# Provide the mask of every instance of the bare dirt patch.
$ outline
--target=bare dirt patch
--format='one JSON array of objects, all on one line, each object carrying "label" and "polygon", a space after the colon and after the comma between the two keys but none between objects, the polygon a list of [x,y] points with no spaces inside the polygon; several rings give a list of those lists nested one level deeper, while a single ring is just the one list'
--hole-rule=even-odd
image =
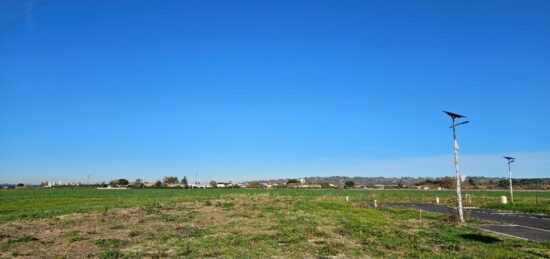
[{"label": "bare dirt patch", "polygon": [[255,235],[273,236],[275,232],[271,223],[261,218],[261,208],[273,202],[273,198],[268,195],[231,195],[231,196],[204,201],[186,202],[171,204],[149,204],[134,208],[108,209],[87,213],[78,213],[62,215],[52,218],[16,221],[0,225],[0,257],[24,256],[35,257],[116,257],[120,255],[131,255],[152,257],[163,256],[175,256],[187,253],[184,246],[194,239],[202,237],[219,238]]}]

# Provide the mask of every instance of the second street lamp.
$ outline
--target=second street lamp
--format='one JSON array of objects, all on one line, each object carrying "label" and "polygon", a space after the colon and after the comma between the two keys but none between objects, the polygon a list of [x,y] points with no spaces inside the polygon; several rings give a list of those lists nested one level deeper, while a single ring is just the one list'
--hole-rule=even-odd
[{"label": "second street lamp", "polygon": [[507,160],[508,168],[509,183],[510,193],[510,199],[512,204],[514,204],[513,194],[512,179],[511,166],[510,164],[514,162],[515,162],[515,158],[506,156],[503,157]]},{"label": "second street lamp", "polygon": [[462,205],[461,188],[461,184],[462,178],[459,172],[459,167],[458,154],[459,148],[456,136],[456,126],[462,125],[470,122],[468,121],[464,121],[456,124],[456,119],[465,118],[467,117],[451,112],[442,111],[452,118],[452,124],[450,128],[454,129],[453,130],[453,148],[454,154],[455,176],[456,180],[457,202],[457,211],[460,222],[464,223],[463,209]]}]

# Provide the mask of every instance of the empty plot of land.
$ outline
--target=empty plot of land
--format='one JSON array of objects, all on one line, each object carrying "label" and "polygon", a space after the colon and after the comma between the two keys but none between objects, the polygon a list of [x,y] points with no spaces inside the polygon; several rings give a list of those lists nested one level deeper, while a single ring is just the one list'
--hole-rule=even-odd
[{"label": "empty plot of land", "polygon": [[[13,210],[0,223],[0,257],[101,257],[106,258],[127,257],[131,258],[150,257],[227,257],[231,258],[254,257],[426,257],[461,257],[466,256],[490,258],[507,257],[523,258],[550,257],[550,244],[504,237],[469,226],[459,226],[449,221],[446,215],[426,212],[420,219],[417,211],[406,208],[373,208],[357,197],[348,202],[340,195],[312,195],[308,192],[288,191],[277,193],[208,190],[199,192],[168,190],[135,190],[120,192],[108,192],[97,190],[80,192],[76,190],[64,190],[34,191],[27,204],[19,209],[9,204],[0,205]],[[54,202],[71,204],[78,201],[78,206],[69,205],[58,211],[48,209]],[[20,199],[25,196],[25,192],[14,192]],[[41,198],[48,199],[49,203],[41,205]],[[5,196],[0,199],[8,200]]]}]

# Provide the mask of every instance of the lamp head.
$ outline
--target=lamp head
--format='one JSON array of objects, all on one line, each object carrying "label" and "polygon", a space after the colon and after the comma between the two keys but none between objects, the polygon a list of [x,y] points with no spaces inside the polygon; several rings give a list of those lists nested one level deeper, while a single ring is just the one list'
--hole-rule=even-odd
[{"label": "lamp head", "polygon": [[453,118],[453,119],[460,118],[465,118],[467,117],[459,114],[458,114],[446,111],[442,111],[445,113],[449,116]]},{"label": "lamp head", "polygon": [[509,161],[508,162],[508,163],[512,163],[515,162],[515,158],[507,156],[502,156]]}]

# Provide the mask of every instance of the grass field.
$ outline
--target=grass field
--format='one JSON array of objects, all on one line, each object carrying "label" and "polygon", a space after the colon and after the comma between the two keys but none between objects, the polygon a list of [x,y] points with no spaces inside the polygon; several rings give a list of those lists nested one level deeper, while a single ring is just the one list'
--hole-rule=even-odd
[{"label": "grass field", "polygon": [[[0,257],[24,256],[33,257],[100,257],[104,258],[177,257],[404,257],[524,258],[550,257],[550,244],[526,241],[494,235],[468,226],[457,226],[451,217],[397,208],[367,208],[367,202],[376,199],[381,202],[402,201],[432,201],[439,196],[442,202],[453,202],[453,191],[379,190],[290,190],[217,189],[199,190],[160,189],[116,190],[75,189],[22,189],[0,191]],[[514,209],[548,213],[550,193],[518,192]],[[475,206],[497,207],[499,196],[507,192],[478,192],[468,192]],[[345,201],[345,196],[350,196],[350,202]]]}]

